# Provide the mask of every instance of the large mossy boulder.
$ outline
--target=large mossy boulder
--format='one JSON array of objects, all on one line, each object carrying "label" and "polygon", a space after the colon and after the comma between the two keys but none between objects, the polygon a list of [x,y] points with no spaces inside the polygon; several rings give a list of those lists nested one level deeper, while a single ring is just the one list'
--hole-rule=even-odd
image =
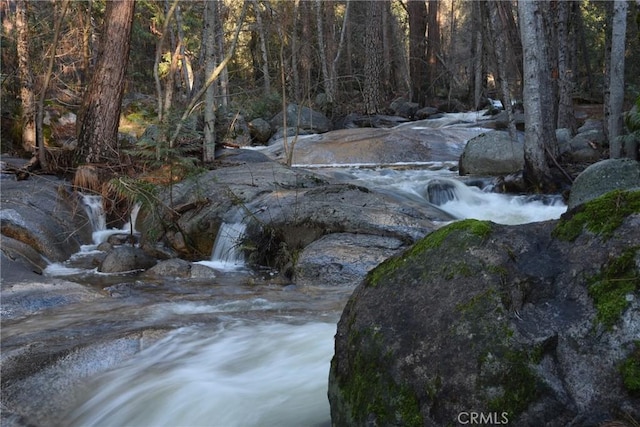
[{"label": "large mossy boulder", "polygon": [[640,162],[632,159],[621,158],[619,159],[607,159],[593,164],[588,167],[577,176],[572,186],[568,202],[568,207],[572,208],[582,203],[589,201],[615,189],[640,189]]},{"label": "large mossy boulder", "polygon": [[560,220],[511,227],[471,219],[454,223],[431,233],[401,254],[387,260],[370,272],[350,297],[338,326],[329,382],[332,423],[336,426],[440,426],[467,423],[471,413],[482,416],[485,424],[505,424],[521,426],[596,426],[623,416],[640,419],[640,248],[640,192],[616,191],[566,213]]}]

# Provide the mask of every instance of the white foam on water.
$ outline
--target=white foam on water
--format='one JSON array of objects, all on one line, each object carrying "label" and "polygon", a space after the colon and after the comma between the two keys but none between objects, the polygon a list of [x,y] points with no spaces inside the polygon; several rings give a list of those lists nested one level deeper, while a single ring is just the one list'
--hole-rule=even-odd
[{"label": "white foam on water", "polygon": [[81,401],[65,422],[69,426],[143,426],[166,427],[185,426],[236,427],[256,426],[267,427],[330,425],[330,413],[327,395],[327,368],[333,354],[333,338],[336,328],[334,324],[317,322],[298,325],[269,322],[260,324],[239,323],[228,325],[208,335],[188,329],[181,330],[138,354],[122,366],[102,376],[88,386]]}]

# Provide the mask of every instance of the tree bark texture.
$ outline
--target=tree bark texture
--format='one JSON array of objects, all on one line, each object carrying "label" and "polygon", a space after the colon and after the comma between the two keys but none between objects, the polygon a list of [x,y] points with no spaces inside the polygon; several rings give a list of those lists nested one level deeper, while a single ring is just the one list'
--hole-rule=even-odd
[{"label": "tree bark texture", "polygon": [[524,60],[523,64],[524,76],[523,97],[525,113],[524,174],[524,178],[535,190],[544,192],[552,190],[552,182],[551,173],[547,161],[547,154],[555,143],[555,123],[552,119],[550,87],[551,89],[550,72],[546,49],[547,43],[543,16],[542,1],[522,1],[518,3]]},{"label": "tree bark texture", "polygon": [[381,80],[383,68],[382,59],[382,15],[385,2],[374,0],[367,1],[367,25],[365,31],[365,51],[366,53],[364,67],[364,99],[365,109],[367,114],[376,114],[380,111],[382,104],[382,99]]},{"label": "tree bark texture", "polygon": [[624,97],[625,39],[626,41],[626,20],[628,8],[628,4],[627,0],[615,0],[613,6],[613,14],[611,36],[611,48],[609,74],[609,96],[608,98],[606,130],[610,146],[610,158],[619,158],[625,156],[624,148],[618,137],[622,134],[623,120],[622,113]]},{"label": "tree bark texture", "polygon": [[440,53],[440,27],[438,14],[439,6],[439,2],[436,0],[428,0],[428,16],[427,39],[427,83],[428,81],[427,95],[429,98],[433,98],[437,96],[438,69],[438,56]]},{"label": "tree bark texture", "polygon": [[428,82],[426,80],[426,42],[427,14],[426,3],[422,0],[409,0],[407,4],[407,8],[409,23],[409,61],[412,101],[424,106],[426,99],[426,91]]},{"label": "tree bark texture", "polygon": [[22,135],[22,149],[28,152],[34,152],[36,145],[36,102],[34,90],[34,81],[33,76],[30,70],[31,62],[31,56],[29,50],[29,34],[27,16],[27,12],[28,4],[27,0],[18,0],[16,4],[15,27],[16,25],[17,38],[16,43],[18,62],[18,69],[20,84],[21,113]]},{"label": "tree bark texture", "polygon": [[[205,3],[205,14],[203,47],[205,51],[205,75],[210,76],[214,71],[218,62],[216,40],[216,28],[219,24],[218,7],[214,2],[209,1]],[[212,84],[206,90],[204,97],[205,102],[204,111],[204,127],[203,132],[204,136],[203,157],[203,162],[212,162],[215,158],[215,148],[216,140],[215,133],[216,111],[215,99],[216,95],[216,86]]]},{"label": "tree bark texture", "polygon": [[572,40],[574,33],[570,25],[570,18],[579,4],[572,1],[559,1],[557,5],[556,22],[557,42],[558,80],[558,109],[557,128],[566,128],[570,129],[573,135],[577,129],[573,105],[574,78],[574,56],[572,53],[571,48],[574,44]]},{"label": "tree bark texture", "polygon": [[125,86],[125,76],[128,63],[131,32],[135,6],[135,0],[115,0],[107,2],[104,22],[103,35],[98,62],[91,81],[83,100],[79,122],[78,133],[78,144],[76,154],[76,163],[99,163],[117,159],[117,138],[121,107],[121,103]]}]

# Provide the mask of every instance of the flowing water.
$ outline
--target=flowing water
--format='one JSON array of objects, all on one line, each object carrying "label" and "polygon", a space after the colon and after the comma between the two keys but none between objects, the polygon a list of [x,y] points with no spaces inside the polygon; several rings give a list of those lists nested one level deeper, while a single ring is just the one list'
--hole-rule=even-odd
[{"label": "flowing water", "polygon": [[[203,426],[216,427],[279,426],[330,426],[327,381],[337,320],[352,289],[300,288],[294,285],[273,285],[266,281],[257,282],[252,272],[247,270],[237,248],[245,225],[232,222],[222,225],[210,260],[200,261],[218,271],[213,283],[191,283],[165,280],[161,283],[145,284],[137,281],[126,287],[131,303],[116,306],[124,312],[134,310],[132,321],[151,326],[158,324],[175,326],[170,332],[106,373],[93,376],[77,390],[78,399],[71,412],[64,417],[64,426]],[[516,224],[557,218],[567,209],[559,198],[536,198],[507,196],[489,192],[486,187],[464,185],[445,163],[416,169],[361,168],[344,165],[315,171],[416,202],[435,204],[457,218],[487,219],[506,224]],[[103,288],[122,289],[123,276],[102,277],[93,269],[74,267],[72,258],[68,263],[51,265],[46,273],[53,276],[64,276]],[[85,313],[67,313],[64,322],[87,316],[99,317],[101,313],[89,310]],[[96,217],[95,245],[109,232]],[[85,246],[79,258],[91,256],[96,245]],[[90,199],[88,206],[96,204]]]}]

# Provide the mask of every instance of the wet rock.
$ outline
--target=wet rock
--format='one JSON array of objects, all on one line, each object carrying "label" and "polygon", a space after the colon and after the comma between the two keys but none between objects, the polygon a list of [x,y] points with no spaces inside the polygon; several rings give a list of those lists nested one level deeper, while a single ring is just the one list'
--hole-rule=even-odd
[{"label": "wet rock", "polygon": [[418,111],[419,107],[418,103],[411,102],[403,98],[398,98],[391,103],[390,107],[394,114],[408,119],[412,119],[416,116],[416,112]]},{"label": "wet rock", "polygon": [[588,167],[576,177],[571,189],[568,202],[569,209],[600,196],[610,191],[617,189],[627,189],[640,188],[640,162],[630,159],[607,159],[593,164]]},{"label": "wet rock", "polygon": [[211,279],[215,278],[215,271],[212,269],[204,265],[192,263],[178,258],[174,258],[168,260],[162,261],[152,267],[143,274],[144,277],[155,278],[164,278],[169,277],[191,279]]},{"label": "wet rock", "polygon": [[231,144],[235,146],[244,147],[251,145],[251,133],[250,128],[243,116],[239,114],[231,114],[225,117],[225,121],[221,124],[225,130],[222,142]]},{"label": "wet rock", "polygon": [[363,279],[368,272],[380,263],[391,256],[404,246],[403,242],[396,238],[362,234],[336,233],[324,236],[308,245],[302,250],[296,262],[294,279],[297,284],[303,286],[355,286]]},{"label": "wet rock", "polygon": [[437,118],[442,117],[442,114],[437,108],[433,107],[425,107],[416,111],[415,116],[416,119],[421,120],[433,118]]},{"label": "wet rock", "polygon": [[[0,209],[0,228],[2,235],[21,242],[29,246],[50,262],[60,262],[68,259],[71,255],[79,250],[81,245],[92,241],[91,235],[92,231],[90,223],[75,194],[69,192],[69,183],[52,176],[33,176],[29,179],[23,181],[3,180],[2,187],[2,209]],[[37,261],[32,257],[31,262]]]},{"label": "wet rock", "polygon": [[261,118],[257,118],[249,122],[249,127],[250,133],[255,142],[259,144],[266,144],[271,136],[273,131],[272,131],[271,126],[267,121]]},{"label": "wet rock", "polygon": [[156,259],[152,258],[140,248],[129,246],[121,246],[113,249],[109,252],[99,266],[98,271],[105,273],[115,273],[139,270],[145,270],[155,265],[156,263]]},{"label": "wet rock", "polygon": [[[640,396],[627,385],[619,367],[636,356],[640,331],[640,248],[640,209],[627,215],[613,232],[588,231],[575,221],[593,221],[598,227],[602,219],[579,217],[513,227],[471,220],[459,222],[437,230],[400,255],[392,257],[370,272],[350,297],[338,326],[329,382],[332,422],[336,425],[409,425],[432,426],[449,425],[464,411],[503,414],[510,426],[570,425],[596,426],[625,414],[632,419],[640,418]],[[578,230],[576,235],[565,234],[565,227]],[[615,200],[609,199],[612,211],[617,209]],[[610,311],[612,300],[619,309]],[[640,192],[627,200],[638,200]]]},{"label": "wet rock", "polygon": [[[310,131],[314,133],[323,133],[332,129],[331,121],[323,114],[306,107],[301,107],[295,104],[288,104],[286,112],[286,116],[287,126],[295,127],[304,130]],[[284,113],[280,112],[270,120],[270,122],[272,129],[277,129],[283,126]]]},{"label": "wet rock", "polygon": [[512,142],[508,132],[502,131],[490,131],[469,140],[460,158],[460,175],[476,175],[493,176],[513,173],[523,169],[524,165],[524,158],[523,139],[521,133],[518,141]]}]

